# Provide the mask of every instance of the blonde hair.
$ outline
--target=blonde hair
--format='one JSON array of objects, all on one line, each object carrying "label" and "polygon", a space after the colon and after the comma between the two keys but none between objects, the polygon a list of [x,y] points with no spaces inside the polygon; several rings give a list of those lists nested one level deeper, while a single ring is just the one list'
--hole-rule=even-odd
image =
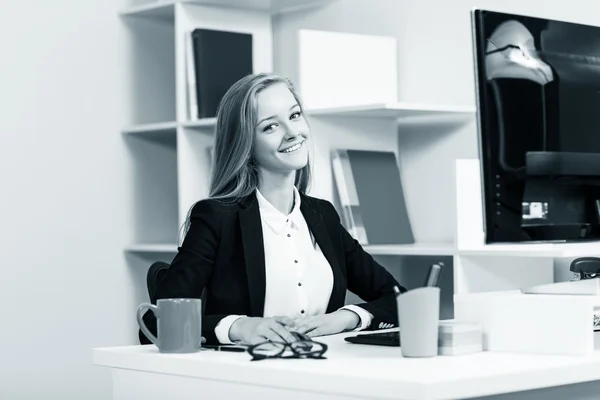
[{"label": "blonde hair", "polygon": [[[287,78],[271,73],[259,73],[245,76],[233,84],[224,95],[217,110],[217,117],[210,178],[209,198],[225,201],[236,201],[253,193],[258,186],[259,180],[258,169],[253,154],[255,138],[255,128],[258,121],[257,111],[258,107],[257,97],[261,91],[275,84],[285,84],[304,113],[304,106],[292,82]],[[295,185],[299,192],[304,193],[308,190],[311,180],[311,156],[309,151],[309,160],[305,166],[296,172]],[[189,229],[192,206],[189,211],[183,229],[183,238]]]}]

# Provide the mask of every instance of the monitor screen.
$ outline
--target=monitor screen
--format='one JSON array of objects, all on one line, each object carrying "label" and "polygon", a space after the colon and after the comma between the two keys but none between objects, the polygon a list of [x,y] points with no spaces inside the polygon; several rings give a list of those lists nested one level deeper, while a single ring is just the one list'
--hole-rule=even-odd
[{"label": "monitor screen", "polygon": [[600,27],[477,9],[473,11],[472,16],[476,80],[478,130],[483,190],[485,242],[565,241],[599,239],[600,233]]}]

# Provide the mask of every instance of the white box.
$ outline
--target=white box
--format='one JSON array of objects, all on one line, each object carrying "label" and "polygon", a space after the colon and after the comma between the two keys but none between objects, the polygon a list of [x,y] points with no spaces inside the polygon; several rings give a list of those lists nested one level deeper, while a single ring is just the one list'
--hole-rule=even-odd
[{"label": "white box", "polygon": [[455,296],[455,319],[477,322],[481,325],[483,334],[483,347],[484,351],[513,352],[540,354],[554,354],[583,356],[592,354],[597,346],[594,329],[594,311],[600,304],[600,296],[588,295],[564,295],[524,294],[520,291],[476,293]]},{"label": "white box", "polygon": [[298,89],[307,109],[316,109],[384,103],[394,103],[398,101],[398,62],[397,39],[392,37],[312,30],[300,30],[298,34],[299,52],[298,56],[299,66]]}]

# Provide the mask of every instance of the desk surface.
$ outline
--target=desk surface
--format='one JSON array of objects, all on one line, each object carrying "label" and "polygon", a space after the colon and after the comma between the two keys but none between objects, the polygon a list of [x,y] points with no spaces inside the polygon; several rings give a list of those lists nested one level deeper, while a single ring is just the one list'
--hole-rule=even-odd
[{"label": "desk surface", "polygon": [[388,347],[352,344],[344,341],[343,336],[354,335],[346,333],[316,339],[328,344],[327,360],[265,360],[251,363],[249,354],[204,350],[198,353],[180,355],[159,353],[155,346],[131,346],[93,349],[93,364],[102,366],[207,379],[228,380],[234,382],[302,390],[308,387],[317,392],[344,395],[354,395],[387,399],[450,399],[506,393],[600,380],[600,352],[586,357],[541,355],[484,352],[470,355],[456,356],[441,356],[421,359],[403,358],[399,347]]}]

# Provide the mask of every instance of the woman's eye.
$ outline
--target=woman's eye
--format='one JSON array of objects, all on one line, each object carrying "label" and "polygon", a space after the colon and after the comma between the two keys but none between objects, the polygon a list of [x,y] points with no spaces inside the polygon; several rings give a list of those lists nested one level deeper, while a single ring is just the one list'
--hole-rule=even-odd
[{"label": "woman's eye", "polygon": [[300,118],[301,114],[300,112],[294,112],[291,116],[290,118],[292,119],[296,119]]},{"label": "woman's eye", "polygon": [[270,124],[266,126],[265,126],[263,130],[265,132],[272,131],[276,128],[276,124]]}]

